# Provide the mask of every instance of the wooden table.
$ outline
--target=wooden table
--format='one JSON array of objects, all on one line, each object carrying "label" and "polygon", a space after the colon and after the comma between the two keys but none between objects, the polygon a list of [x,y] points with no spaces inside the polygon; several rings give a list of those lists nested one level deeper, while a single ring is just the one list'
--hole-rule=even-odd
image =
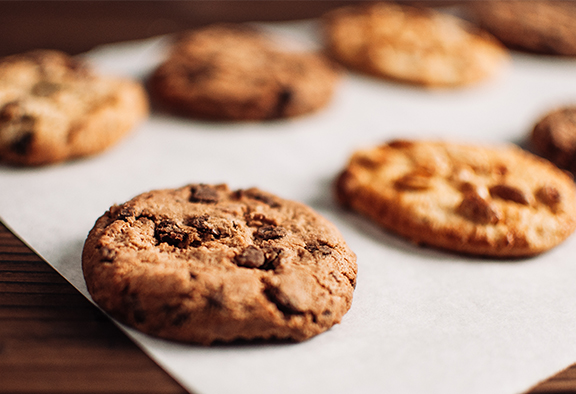
[{"label": "wooden table", "polygon": [[[116,326],[52,268],[0,223],[0,393],[185,393],[188,392],[158,366]],[[24,2],[0,2],[0,55],[16,53],[35,48],[52,48],[74,53],[86,51],[99,44],[154,36],[218,21],[238,22],[248,20],[282,20],[315,17],[329,9],[350,1],[211,1],[203,2],[181,1],[91,1],[71,2],[53,1],[47,2],[28,1]],[[533,388],[529,393],[576,393],[576,364]]]}]

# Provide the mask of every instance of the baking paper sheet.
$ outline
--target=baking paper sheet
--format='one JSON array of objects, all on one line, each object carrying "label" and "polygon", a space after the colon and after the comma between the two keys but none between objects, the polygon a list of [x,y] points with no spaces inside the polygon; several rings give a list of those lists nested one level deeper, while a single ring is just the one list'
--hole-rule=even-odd
[{"label": "baking paper sheet", "polygon": [[[352,152],[396,137],[436,139],[474,143],[523,143],[537,118],[558,105],[576,103],[576,60],[514,53],[510,64],[496,77],[472,87],[448,90],[428,90],[346,73],[329,108],[297,119],[257,123],[208,123],[179,118],[154,111],[148,121],[115,147],[100,156],[43,168],[0,167],[0,216],[5,223],[88,297],[81,271],[81,251],[85,237],[98,217],[110,207],[150,189],[179,187],[192,182],[226,182],[233,188],[257,187],[308,204],[334,222],[358,257],[359,275],[352,308],[338,326],[306,342],[295,344],[250,344],[203,347],[155,339],[124,327],[137,343],[181,383],[197,393],[417,393],[519,393],[576,361],[576,285],[576,238],[572,236],[560,246],[535,258],[505,261],[465,257],[415,246],[382,230],[357,215],[341,210],[332,199],[332,182]],[[105,46],[86,55],[103,72],[144,78],[165,54],[165,38]],[[315,21],[270,26],[282,33],[310,44],[316,41]]]}]

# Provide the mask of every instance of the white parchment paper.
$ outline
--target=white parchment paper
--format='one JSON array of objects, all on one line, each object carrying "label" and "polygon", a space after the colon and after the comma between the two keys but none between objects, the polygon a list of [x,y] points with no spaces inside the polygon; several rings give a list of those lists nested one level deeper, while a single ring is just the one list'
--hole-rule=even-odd
[{"label": "white parchment paper", "polygon": [[[144,191],[182,186],[191,182],[227,182],[232,188],[259,187],[286,198],[305,202],[334,222],[358,257],[359,275],[352,308],[339,325],[307,342],[296,344],[251,344],[205,347],[162,341],[125,328],[140,346],[186,387],[199,393],[442,393],[519,393],[576,361],[576,260],[576,239],[574,235],[557,248],[534,258],[509,261],[470,258],[415,246],[336,206],[332,197],[331,182],[354,150],[398,137],[496,144],[507,142],[523,143],[537,118],[558,105],[576,103],[576,60],[514,53],[511,64],[496,77],[473,87],[449,90],[430,90],[346,74],[331,105],[318,113],[296,119],[259,123],[206,123],[153,112],[149,120],[116,147],[96,157],[44,168],[0,167],[0,216],[5,223],[87,296],[80,259],[84,239],[98,217],[113,204],[123,202]],[[86,55],[101,71],[144,78],[164,55],[164,39],[109,45]],[[282,33],[315,43],[314,21],[272,26]]]}]

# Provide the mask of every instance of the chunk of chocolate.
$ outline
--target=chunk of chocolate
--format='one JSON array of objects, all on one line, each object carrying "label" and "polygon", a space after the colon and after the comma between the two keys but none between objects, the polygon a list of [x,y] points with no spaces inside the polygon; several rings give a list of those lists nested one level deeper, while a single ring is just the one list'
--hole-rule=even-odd
[{"label": "chunk of chocolate", "polygon": [[537,199],[544,204],[554,209],[561,201],[561,195],[559,191],[554,187],[549,185],[545,185],[537,190],[535,194]]},{"label": "chunk of chocolate", "polygon": [[264,252],[256,246],[251,245],[245,248],[243,252],[236,256],[234,262],[239,266],[250,268],[260,268],[265,264],[266,260]]},{"label": "chunk of chocolate", "polygon": [[162,220],[156,227],[155,231],[155,235],[159,242],[164,242],[170,245],[182,248],[188,245],[189,238],[187,233],[174,222],[170,220]]},{"label": "chunk of chocolate", "polygon": [[311,253],[318,253],[323,256],[325,256],[331,254],[333,250],[334,249],[325,242],[320,240],[316,240],[316,241],[309,242],[305,244],[305,249]]},{"label": "chunk of chocolate", "polygon": [[277,226],[262,226],[256,231],[255,235],[256,237],[264,240],[277,239],[284,237],[286,235],[286,231],[284,228]]},{"label": "chunk of chocolate", "polygon": [[219,194],[217,190],[213,187],[208,185],[198,184],[200,185],[195,185],[191,186],[190,190],[191,192],[189,200],[192,202],[201,203],[216,203],[219,199]]},{"label": "chunk of chocolate", "polygon": [[527,197],[524,192],[519,189],[515,187],[503,184],[501,184],[490,187],[489,192],[492,197],[514,202],[523,205],[529,205],[529,201]]},{"label": "chunk of chocolate", "polygon": [[28,153],[31,147],[34,138],[34,134],[28,131],[23,133],[10,144],[10,150],[15,153],[19,155],[24,155]]},{"label": "chunk of chocolate", "polygon": [[467,193],[457,208],[457,212],[464,217],[473,222],[481,224],[496,224],[500,219],[499,215],[495,208],[486,200],[475,193]]},{"label": "chunk of chocolate", "polygon": [[273,208],[279,207],[280,205],[275,199],[275,198],[271,196],[266,194],[255,188],[252,188],[244,190],[238,190],[236,193],[239,198],[243,196],[252,199],[262,202],[268,205]]},{"label": "chunk of chocolate", "polygon": [[272,117],[279,117],[283,116],[288,106],[291,102],[293,98],[294,94],[293,94],[292,90],[287,87],[283,87],[278,94],[276,106]]}]

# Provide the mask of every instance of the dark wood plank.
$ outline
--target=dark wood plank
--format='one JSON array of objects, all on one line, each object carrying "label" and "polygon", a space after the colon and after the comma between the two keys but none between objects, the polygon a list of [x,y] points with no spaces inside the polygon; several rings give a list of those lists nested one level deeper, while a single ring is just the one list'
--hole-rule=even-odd
[{"label": "dark wood plank", "polygon": [[350,1],[224,1],[112,1],[108,0],[94,1],[0,1],[0,55],[6,55],[39,48],[58,49],[74,54],[86,51],[99,44],[145,38],[163,34],[172,33],[214,22],[274,21],[309,18],[315,17],[336,6],[350,3]]},{"label": "dark wood plank", "polygon": [[576,393],[576,364],[573,365],[558,373],[552,377],[537,385],[528,392],[530,394],[571,394]]},{"label": "dark wood plank", "polygon": [[53,269],[12,234],[0,222],[0,393],[118,393],[183,394],[188,392],[157,365],[99,310]]}]

